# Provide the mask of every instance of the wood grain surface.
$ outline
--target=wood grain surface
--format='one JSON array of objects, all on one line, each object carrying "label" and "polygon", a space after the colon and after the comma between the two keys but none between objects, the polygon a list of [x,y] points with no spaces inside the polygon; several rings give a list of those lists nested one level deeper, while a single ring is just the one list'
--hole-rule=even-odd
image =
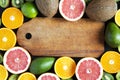
[{"label": "wood grain surface", "polygon": [[37,56],[62,56],[79,57],[99,57],[104,51],[104,23],[102,22],[95,21],[88,19],[81,19],[78,21],[73,22],[67,21],[61,18],[44,18],[38,17],[40,18],[35,18],[29,21],[24,23],[18,30],[17,32],[17,36],[18,44],[28,50],[32,55]]}]

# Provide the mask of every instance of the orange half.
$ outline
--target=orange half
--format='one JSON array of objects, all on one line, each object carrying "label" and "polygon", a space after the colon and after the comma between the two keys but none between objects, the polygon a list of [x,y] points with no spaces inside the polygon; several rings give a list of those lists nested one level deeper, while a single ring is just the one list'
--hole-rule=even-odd
[{"label": "orange half", "polygon": [[8,50],[10,48],[14,47],[16,43],[16,35],[15,34],[11,29],[7,28],[1,28],[0,31],[0,50]]},{"label": "orange half", "polygon": [[6,27],[11,29],[15,29],[19,27],[23,24],[24,18],[23,14],[22,13],[19,9],[14,7],[10,7],[10,8],[5,9],[2,14],[2,22],[4,25]]}]

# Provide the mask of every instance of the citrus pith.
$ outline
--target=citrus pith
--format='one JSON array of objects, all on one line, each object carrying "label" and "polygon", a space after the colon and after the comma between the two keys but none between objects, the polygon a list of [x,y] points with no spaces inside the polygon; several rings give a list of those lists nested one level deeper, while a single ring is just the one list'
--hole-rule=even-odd
[{"label": "citrus pith", "polygon": [[10,8],[7,8],[3,11],[2,16],[2,23],[3,23],[5,27],[12,29],[15,29],[19,27],[23,24],[24,18],[24,17],[21,11],[17,8],[13,7],[8,7]]},{"label": "citrus pith", "polygon": [[109,73],[118,73],[116,72],[120,71],[120,63],[119,65],[120,61],[120,54],[118,52],[114,51],[108,51],[104,53],[101,58],[100,61],[102,65],[104,70]]},{"label": "citrus pith", "polygon": [[14,32],[10,29],[6,28],[1,28],[0,31],[0,50],[7,50],[15,46],[16,44],[16,36]]},{"label": "citrus pith", "polygon": [[55,72],[60,78],[65,79],[71,78],[74,74],[75,72],[76,64],[74,60],[72,58],[68,57],[60,57],[60,59],[59,57],[55,63],[54,68]]}]

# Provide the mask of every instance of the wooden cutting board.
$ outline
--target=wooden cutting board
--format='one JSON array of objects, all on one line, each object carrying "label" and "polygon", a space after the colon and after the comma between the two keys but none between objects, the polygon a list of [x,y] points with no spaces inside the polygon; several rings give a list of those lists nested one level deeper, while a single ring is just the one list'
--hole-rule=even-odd
[{"label": "wooden cutting board", "polygon": [[62,56],[79,57],[99,57],[104,51],[104,23],[102,22],[95,21],[88,19],[80,19],[79,21],[73,22],[67,21],[61,18],[35,18],[31,20],[27,22],[26,22],[19,28],[17,32],[17,36],[18,44],[28,50],[32,55],[37,56]]}]

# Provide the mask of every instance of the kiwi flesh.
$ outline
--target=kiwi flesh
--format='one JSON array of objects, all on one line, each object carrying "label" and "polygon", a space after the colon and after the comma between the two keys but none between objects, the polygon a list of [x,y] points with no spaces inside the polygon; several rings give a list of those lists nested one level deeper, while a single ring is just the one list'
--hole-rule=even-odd
[{"label": "kiwi flesh", "polygon": [[0,0],[0,6],[3,8],[5,8],[9,6],[9,4],[10,0]]},{"label": "kiwi flesh", "polygon": [[12,6],[19,8],[21,7],[24,2],[24,0],[12,0]]},{"label": "kiwi flesh", "polygon": [[86,9],[86,13],[88,17],[94,20],[103,21],[104,22],[112,18],[115,14],[117,10],[117,4],[115,0],[92,0],[88,5]]}]

